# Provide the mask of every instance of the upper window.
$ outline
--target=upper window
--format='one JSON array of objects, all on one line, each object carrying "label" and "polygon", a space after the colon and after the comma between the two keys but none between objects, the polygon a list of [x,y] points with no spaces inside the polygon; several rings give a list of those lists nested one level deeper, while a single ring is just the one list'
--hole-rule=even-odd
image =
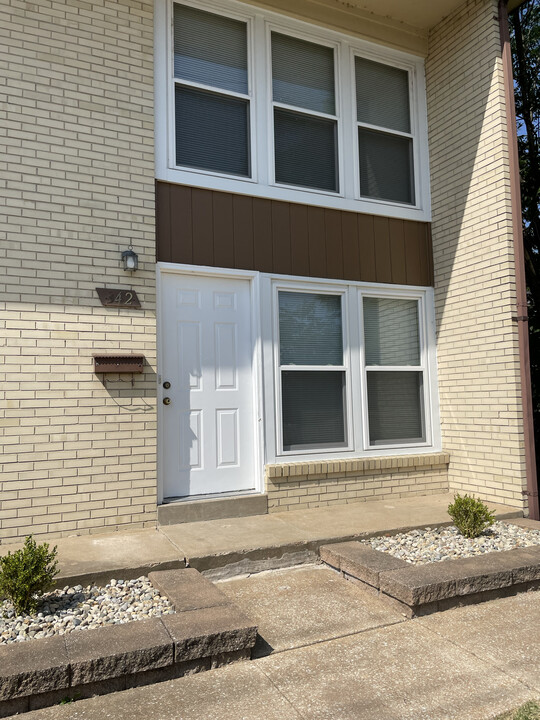
[{"label": "upper window", "polygon": [[156,151],[158,179],[273,198],[414,219],[429,219],[427,156],[422,62],[417,58],[229,0],[211,2],[158,0],[156,26],[173,27],[167,43],[156,43],[157,91]]}]

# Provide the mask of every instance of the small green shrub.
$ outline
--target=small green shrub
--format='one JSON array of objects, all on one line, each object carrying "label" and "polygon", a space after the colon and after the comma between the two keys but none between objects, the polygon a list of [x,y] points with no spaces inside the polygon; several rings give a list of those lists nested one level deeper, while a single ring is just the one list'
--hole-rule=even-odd
[{"label": "small green shrub", "polygon": [[448,506],[448,512],[454,523],[463,536],[470,538],[475,538],[481,535],[481,533],[495,521],[495,516],[482,501],[472,496],[466,495],[462,497],[458,494],[454,496],[454,502]]},{"label": "small green shrub", "polygon": [[37,545],[31,534],[25,539],[25,543],[23,548],[0,558],[0,596],[4,596],[12,602],[18,615],[29,614],[36,611],[39,600],[39,596],[52,588],[54,576],[58,573],[56,558],[57,554],[56,545],[51,552],[47,543]]}]

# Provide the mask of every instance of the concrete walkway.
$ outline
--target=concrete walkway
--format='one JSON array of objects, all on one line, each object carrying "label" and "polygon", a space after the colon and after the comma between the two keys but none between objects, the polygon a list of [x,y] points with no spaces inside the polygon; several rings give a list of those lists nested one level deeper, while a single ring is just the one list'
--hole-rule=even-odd
[{"label": "concrete walkway", "polygon": [[[427,496],[377,502],[355,503],[340,506],[219,520],[206,521],[164,526],[155,529],[107,534],[72,536],[50,542],[57,545],[60,571],[59,585],[107,581],[114,576],[132,579],[155,569],[169,569],[184,566],[185,561],[201,572],[208,572],[214,578],[314,561],[319,546],[325,543],[353,539],[359,536],[393,533],[401,530],[449,523],[447,508],[454,497],[450,494]],[[505,506],[489,504],[499,519],[518,517],[522,514]],[[16,544],[1,544],[0,556],[21,546]]]},{"label": "concrete walkway", "polygon": [[159,684],[28,713],[24,720],[277,720],[487,720],[540,695],[540,634],[537,629],[540,612],[540,592],[532,592],[409,621],[327,568],[306,565],[218,583],[220,588],[257,622],[264,641],[259,644],[260,658]]}]

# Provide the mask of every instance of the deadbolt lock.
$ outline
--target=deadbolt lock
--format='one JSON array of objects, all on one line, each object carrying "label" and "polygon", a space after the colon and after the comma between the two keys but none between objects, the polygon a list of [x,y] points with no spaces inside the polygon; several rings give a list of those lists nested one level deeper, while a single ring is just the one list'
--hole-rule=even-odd
[{"label": "deadbolt lock", "polygon": [[171,383],[169,381],[165,381],[163,384],[163,388],[165,389],[169,389],[171,387]]},{"label": "deadbolt lock", "polygon": [[171,403],[171,399],[168,397],[164,397],[163,400],[163,404],[168,405],[172,404]]}]

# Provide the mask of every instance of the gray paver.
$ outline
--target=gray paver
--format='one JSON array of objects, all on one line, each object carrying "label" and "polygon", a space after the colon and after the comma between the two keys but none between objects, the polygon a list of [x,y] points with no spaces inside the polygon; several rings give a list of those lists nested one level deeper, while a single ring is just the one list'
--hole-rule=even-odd
[{"label": "gray paver", "polygon": [[0,701],[9,700],[37,693],[43,693],[66,687],[69,683],[68,657],[63,636],[57,636],[41,640],[37,647],[30,642],[19,643],[0,646]]},{"label": "gray paver", "polygon": [[173,664],[173,646],[172,642],[159,617],[146,620],[98,628],[91,631],[76,631],[65,636],[66,647],[71,669],[73,686],[111,679],[129,674],[165,667]]},{"label": "gray paver", "polygon": [[219,605],[229,604],[228,598],[211,582],[205,578],[196,570],[192,568],[186,568],[178,570],[150,572],[149,578],[153,585],[164,595],[168,598],[178,613],[199,608],[211,607]]}]

